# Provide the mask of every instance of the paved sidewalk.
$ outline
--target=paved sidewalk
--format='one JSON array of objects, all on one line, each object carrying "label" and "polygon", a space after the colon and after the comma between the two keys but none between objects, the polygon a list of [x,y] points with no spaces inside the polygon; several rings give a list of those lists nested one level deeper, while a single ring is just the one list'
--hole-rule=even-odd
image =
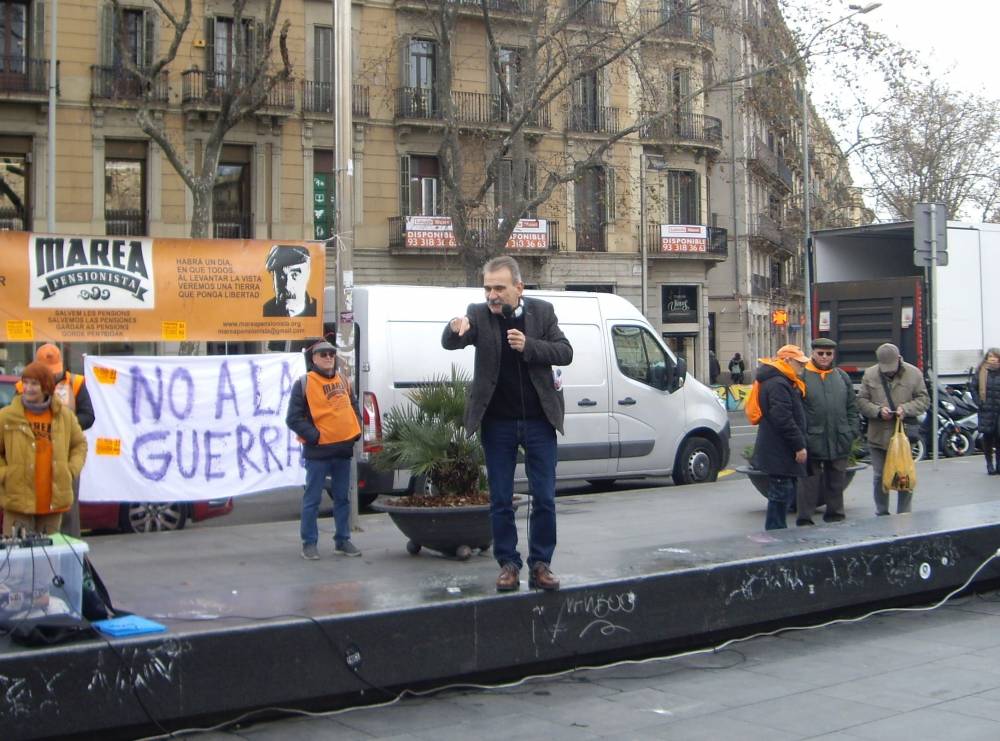
[{"label": "paved sidewalk", "polygon": [[350,741],[362,739],[440,741],[523,739],[715,740],[730,739],[772,741],[800,739],[907,741],[926,739],[994,741],[1000,737],[1000,595],[966,596],[934,611],[883,614],[861,621],[739,642],[719,652],[602,669],[576,671],[554,679],[525,681],[522,685],[496,690],[449,690],[427,698],[408,698],[388,707],[352,710],[324,717],[288,719],[240,726],[229,732],[198,733],[197,738],[218,740],[240,738],[256,741],[331,739]]},{"label": "paved sidewalk", "polygon": [[[555,679],[530,681],[507,689],[449,691],[380,708],[356,709],[321,718],[268,721],[196,737],[218,739],[413,739],[441,741],[452,739],[810,739],[1000,739],[1000,596],[966,597],[931,612],[892,613],[864,621],[736,643],[723,651],[628,666],[572,672]],[[404,552],[405,540],[383,515],[362,517],[363,531],[354,536],[365,557],[337,560],[325,542],[322,561],[305,563],[298,556],[297,523],[189,530],[146,538],[119,536],[90,539],[91,554],[118,605],[150,616],[184,619],[198,612],[255,618],[349,607],[357,600],[390,607],[399,598],[391,591],[461,589],[465,595],[490,592],[497,568],[486,554],[462,563],[426,554],[414,559]],[[566,585],[602,569],[614,573],[629,563],[595,563],[596,542],[616,543],[623,557],[638,549],[677,542],[761,533],[765,501],[745,479],[729,478],[711,486],[676,487],[559,498],[560,542],[554,566]],[[1000,499],[1000,478],[984,476],[982,457],[919,464],[915,511]],[[871,474],[865,470],[855,479],[846,496],[848,523],[872,517]],[[261,582],[300,585],[310,601],[303,605],[261,604]],[[204,565],[223,561],[229,567],[210,576]],[[887,521],[905,533],[907,516]],[[192,601],[206,590],[217,596],[209,602]],[[317,584],[316,573],[330,575]],[[524,517],[517,519],[524,538]]]}]

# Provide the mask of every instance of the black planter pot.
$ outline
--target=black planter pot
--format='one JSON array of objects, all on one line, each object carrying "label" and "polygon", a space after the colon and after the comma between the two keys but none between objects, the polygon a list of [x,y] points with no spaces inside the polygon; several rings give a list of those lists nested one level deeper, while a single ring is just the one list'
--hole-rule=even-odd
[{"label": "black planter pot", "polygon": [[[375,511],[387,513],[400,531],[409,539],[405,548],[412,555],[417,555],[423,547],[463,560],[469,559],[474,550],[484,551],[491,546],[492,540],[489,505],[472,505],[460,507],[411,507],[394,504],[391,497],[379,497],[370,507]],[[513,504],[515,511],[527,498],[522,496],[515,496]]]},{"label": "black planter pot", "polygon": [[[761,495],[766,497],[768,486],[768,476],[766,472],[746,466],[734,468],[737,473],[745,474],[750,480],[753,485]],[[854,476],[857,472],[867,468],[867,464],[856,464],[847,468],[845,472],[845,488],[849,486]]]}]

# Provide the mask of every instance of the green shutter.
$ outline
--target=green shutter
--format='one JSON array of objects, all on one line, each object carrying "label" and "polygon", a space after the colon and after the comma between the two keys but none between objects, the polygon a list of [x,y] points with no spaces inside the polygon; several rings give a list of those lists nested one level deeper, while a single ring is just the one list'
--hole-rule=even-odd
[{"label": "green shutter", "polygon": [[45,42],[45,4],[43,0],[37,0],[32,4],[31,33],[31,47],[28,51],[29,58],[42,59],[47,58]]},{"label": "green shutter", "polygon": [[606,223],[614,223],[616,220],[616,178],[615,168],[610,166],[605,166],[605,215]]},{"label": "green shutter", "polygon": [[[215,72],[215,17],[206,17],[204,26],[205,44],[205,71],[210,74]],[[206,87],[214,87],[214,81],[208,79]]]},{"label": "green shutter", "polygon": [[114,28],[114,6],[110,3],[105,3],[101,8],[100,25],[101,23],[101,65],[106,68],[113,66],[115,57],[114,52],[115,39]]},{"label": "green shutter", "polygon": [[152,8],[148,8],[143,11],[142,61],[147,69],[151,67],[158,54],[158,18],[156,10]]},{"label": "green shutter", "polygon": [[409,155],[404,155],[400,157],[400,215],[407,216],[411,214],[410,205],[410,160]]}]

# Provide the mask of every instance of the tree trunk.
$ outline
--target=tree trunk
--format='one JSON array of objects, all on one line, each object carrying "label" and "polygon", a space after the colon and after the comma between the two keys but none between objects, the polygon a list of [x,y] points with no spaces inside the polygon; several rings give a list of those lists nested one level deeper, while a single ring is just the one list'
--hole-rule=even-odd
[{"label": "tree trunk", "polygon": [[199,183],[198,187],[192,189],[193,207],[190,234],[190,238],[206,238],[210,236],[209,231],[212,215],[212,203],[214,184],[207,185]]}]

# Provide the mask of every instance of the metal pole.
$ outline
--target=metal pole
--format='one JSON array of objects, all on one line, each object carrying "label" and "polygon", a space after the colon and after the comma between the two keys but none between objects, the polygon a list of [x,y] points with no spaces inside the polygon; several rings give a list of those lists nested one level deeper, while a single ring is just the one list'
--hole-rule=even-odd
[{"label": "metal pole", "polygon": [[802,107],[803,125],[802,129],[803,167],[803,227],[804,231],[803,252],[804,309],[803,326],[803,350],[807,355],[810,351],[812,336],[812,311],[811,268],[809,254],[811,227],[810,161],[809,144],[809,111],[807,86],[808,74],[807,69],[803,76]]},{"label": "metal pole", "polygon": [[[335,196],[336,220],[334,237],[327,245],[327,258],[330,259],[331,245],[336,267],[337,305],[337,347],[341,371],[350,379],[356,391],[360,393],[355,375],[356,362],[354,340],[353,289],[353,243],[354,233],[353,188],[353,140],[351,60],[351,0],[333,0],[334,50],[333,61],[334,107],[333,114],[335,149]],[[356,527],[358,514],[356,466],[352,466],[350,493],[352,529]]]},{"label": "metal pole", "polygon": [[648,291],[647,256],[648,249],[645,231],[646,221],[646,192],[645,179],[646,159],[645,152],[640,152],[640,170],[639,174],[640,192],[640,217],[639,236],[641,259],[641,312],[647,319],[647,295]]},{"label": "metal pole", "polygon": [[938,394],[937,321],[937,269],[937,238],[936,211],[933,207],[930,211],[931,256],[931,264],[930,268],[931,278],[931,359],[930,379],[932,385],[931,418],[931,435],[932,459],[936,469],[938,456]]},{"label": "metal pole", "polygon": [[57,88],[57,34],[58,0],[52,0],[51,7],[50,32],[50,43],[48,93],[48,125],[47,129],[48,145],[47,168],[47,198],[46,202],[47,220],[47,232],[52,233],[56,232],[55,219],[56,189],[56,110]]}]

